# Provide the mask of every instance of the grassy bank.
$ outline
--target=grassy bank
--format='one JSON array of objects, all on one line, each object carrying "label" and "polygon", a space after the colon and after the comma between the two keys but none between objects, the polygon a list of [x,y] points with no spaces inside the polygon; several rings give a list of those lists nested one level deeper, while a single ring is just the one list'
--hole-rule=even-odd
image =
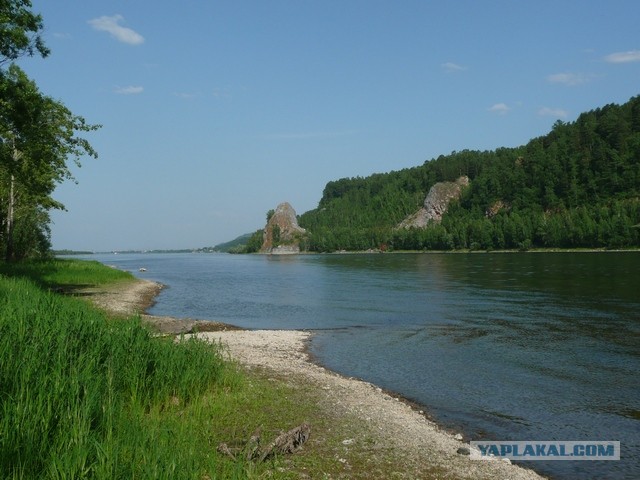
[{"label": "grassy bank", "polygon": [[59,279],[66,279],[64,285],[98,283],[123,279],[122,275],[103,272],[94,278],[95,266],[84,271],[76,261],[63,265],[56,263],[22,265],[16,271],[29,274],[35,281],[20,276],[0,279],[0,470],[2,478],[149,478],[153,477],[180,478],[173,470],[180,469],[186,472],[216,470],[220,466],[212,460],[190,458],[174,448],[170,442],[189,439],[189,432],[162,412],[174,405],[196,407],[203,394],[231,386],[238,382],[237,373],[223,361],[220,349],[197,342],[174,343],[169,340],[157,339],[135,319],[125,322],[108,322],[104,314],[82,301],[43,290],[39,283],[53,286]]},{"label": "grassy bank", "polygon": [[[318,401],[316,386],[292,379],[274,378],[270,371],[245,371],[227,359],[223,347],[193,340],[180,342],[157,337],[140,323],[139,317],[116,321],[84,300],[59,293],[71,288],[135,280],[129,275],[93,262],[57,260],[0,267],[0,477],[17,479],[120,478],[212,479],[217,478],[329,478],[334,477],[367,478],[373,469],[382,474],[395,463],[379,450],[346,450],[341,442],[355,431],[350,419],[336,416]],[[247,461],[241,454],[236,461],[217,452],[218,444],[241,445],[259,427],[264,443],[303,422],[312,424],[312,436],[302,453],[274,458],[262,463]]]},{"label": "grassy bank", "polygon": [[6,277],[27,279],[39,286],[46,289],[70,290],[76,288],[105,285],[119,282],[134,281],[135,279],[130,273],[113,268],[109,268],[97,261],[83,261],[71,259],[48,259],[14,263],[0,263],[0,274]]}]

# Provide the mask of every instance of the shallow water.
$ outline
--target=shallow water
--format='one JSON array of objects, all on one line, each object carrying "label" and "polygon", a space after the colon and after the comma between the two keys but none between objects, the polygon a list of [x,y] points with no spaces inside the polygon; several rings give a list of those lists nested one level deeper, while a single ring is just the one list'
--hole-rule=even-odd
[{"label": "shallow water", "polygon": [[423,254],[365,255],[243,256],[216,254],[117,255],[91,257],[168,285],[149,313],[217,320],[249,328],[317,329],[310,350],[320,363],[343,374],[363,378],[420,403],[441,423],[465,434],[466,439],[519,440],[620,440],[622,448],[622,461],[581,461],[530,462],[528,466],[556,478],[640,478],[640,382],[637,375],[640,365],[640,254],[634,252],[618,253]]}]

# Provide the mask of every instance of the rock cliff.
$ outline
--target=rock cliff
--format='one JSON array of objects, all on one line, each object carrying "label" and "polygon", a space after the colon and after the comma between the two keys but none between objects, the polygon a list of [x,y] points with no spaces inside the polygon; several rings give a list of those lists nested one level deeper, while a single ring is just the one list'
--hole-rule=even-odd
[{"label": "rock cliff", "polygon": [[300,253],[300,241],[306,232],[306,230],[298,225],[296,212],[289,203],[285,202],[279,205],[268,220],[263,232],[263,243],[260,252],[264,253],[281,254]]},{"label": "rock cliff", "polygon": [[463,188],[470,184],[468,176],[461,176],[454,182],[440,182],[433,185],[429,191],[426,197],[422,208],[402,221],[397,228],[425,228],[430,221],[439,222],[446,211],[451,200],[459,198]]}]

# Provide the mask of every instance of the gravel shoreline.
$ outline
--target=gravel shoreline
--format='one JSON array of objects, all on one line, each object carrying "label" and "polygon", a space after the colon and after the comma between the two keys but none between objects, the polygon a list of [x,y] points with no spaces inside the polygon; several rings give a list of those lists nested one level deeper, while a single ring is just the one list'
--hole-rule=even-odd
[{"label": "gravel shoreline", "polygon": [[221,343],[226,346],[231,357],[247,368],[264,368],[292,382],[303,382],[317,388],[319,401],[332,412],[355,418],[364,428],[354,431],[354,438],[349,439],[351,448],[358,448],[360,432],[374,433],[382,444],[392,447],[402,461],[397,467],[400,475],[420,479],[420,467],[426,465],[445,472],[442,478],[532,480],[544,478],[532,471],[500,460],[478,461],[458,452],[469,447],[461,438],[445,431],[419,411],[395,396],[370,383],[357,379],[345,377],[313,363],[305,349],[312,334],[306,331],[262,330],[243,330],[223,323],[143,315],[163,286],[145,279],[137,282],[91,294],[94,303],[116,314],[142,314],[143,320],[164,334],[192,334],[204,340]]}]

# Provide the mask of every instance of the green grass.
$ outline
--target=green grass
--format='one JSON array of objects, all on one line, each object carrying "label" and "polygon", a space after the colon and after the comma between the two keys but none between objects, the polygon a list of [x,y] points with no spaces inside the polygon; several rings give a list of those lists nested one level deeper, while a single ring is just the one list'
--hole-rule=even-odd
[{"label": "green grass", "polygon": [[[148,478],[153,469],[153,478],[181,478],[172,469],[179,468],[186,472],[193,472],[193,461],[183,455],[167,455],[173,448],[167,443],[162,451],[160,439],[164,436],[173,441],[175,436],[160,413],[174,403],[188,405],[199,400],[204,393],[233,386],[236,374],[223,360],[220,348],[197,341],[175,343],[171,340],[156,338],[135,319],[128,322],[108,322],[104,314],[83,302],[44,291],[27,279],[1,279],[0,287],[0,475],[4,478]],[[207,471],[215,466],[208,461],[197,468]]]},{"label": "green grass", "polygon": [[74,259],[55,259],[32,260],[16,263],[0,263],[0,274],[11,277],[27,278],[38,285],[46,289],[56,288],[67,291],[79,288],[104,285],[122,281],[134,281],[135,277],[131,273],[108,267],[96,261],[86,261]]}]

